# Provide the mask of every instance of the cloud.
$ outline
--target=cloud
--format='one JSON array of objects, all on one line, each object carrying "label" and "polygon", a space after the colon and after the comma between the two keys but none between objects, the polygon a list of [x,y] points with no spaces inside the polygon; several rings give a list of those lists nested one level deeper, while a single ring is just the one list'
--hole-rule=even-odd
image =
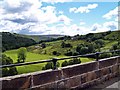
[{"label": "cloud", "polygon": [[61,23],[66,24],[64,25],[68,25],[70,24],[72,20],[66,16],[65,15],[64,16],[62,11],[58,11],[57,12],[56,7],[52,6],[49,6],[43,7],[42,2],[38,0],[16,0],[14,3],[14,0],[3,0],[5,1],[0,1],[0,25],[1,31],[5,31],[21,33],[22,32],[23,34],[23,31],[28,34],[29,33],[34,32],[32,33],[41,32],[41,34],[46,31],[49,30],[47,25],[55,24],[60,22]]},{"label": "cloud", "polygon": [[108,19],[112,19],[113,17],[117,17],[118,15],[118,7],[116,7],[116,8],[108,12],[107,14],[103,15],[103,18]]},{"label": "cloud", "polygon": [[89,13],[90,11],[91,10],[99,6],[97,5],[99,4],[89,4],[86,6],[82,6],[78,8],[74,7],[69,9],[69,12],[80,13]]},{"label": "cloud", "polygon": [[90,32],[96,33],[97,32],[103,32],[108,31],[112,30],[110,31],[118,30],[118,22],[114,21],[108,21],[110,22],[106,22],[102,24],[98,24],[98,23],[93,24],[90,30]]},{"label": "cloud", "polygon": [[72,20],[68,18],[68,17],[64,15],[60,15],[58,18],[58,19],[60,22],[64,22],[65,25],[70,25],[70,24]]},{"label": "cloud", "polygon": [[[3,0],[5,1],[0,1],[0,31],[6,31],[18,33],[27,34],[57,34],[68,35],[85,34],[92,32],[105,31],[109,30],[113,30],[117,28],[117,21],[114,21],[106,22],[103,24],[97,24],[97,23],[92,25],[91,28],[83,25],[88,24],[85,22],[81,21],[81,22],[77,24],[73,24],[72,22],[73,20],[67,16],[66,15],[65,16],[63,11],[58,11],[54,5],[44,6],[42,2],[42,0],[16,0],[14,3],[14,0]],[[97,4],[89,4],[85,7],[73,8],[71,8],[71,12],[78,13],[87,13],[98,6]],[[65,0],[45,0],[46,1],[57,3],[58,2],[68,2]]]},{"label": "cloud", "polygon": [[80,22],[80,25],[85,25],[87,23],[83,22]]}]

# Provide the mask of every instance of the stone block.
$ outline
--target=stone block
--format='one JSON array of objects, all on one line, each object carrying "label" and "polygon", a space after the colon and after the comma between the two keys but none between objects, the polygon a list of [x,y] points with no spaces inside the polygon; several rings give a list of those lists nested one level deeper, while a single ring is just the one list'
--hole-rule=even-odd
[{"label": "stone block", "polygon": [[61,79],[61,71],[59,70],[55,70],[53,71],[49,71],[36,74],[33,75],[33,84],[36,85],[41,85],[47,83],[53,82]]},{"label": "stone block", "polygon": [[81,76],[81,84],[88,82],[87,81],[87,73],[83,74]]},{"label": "stone block", "polygon": [[62,70],[64,74],[65,78],[71,77],[77,75],[78,75],[92,71],[96,70],[97,66],[97,62],[91,62],[89,63],[84,64],[69,66],[71,67],[63,68]]},{"label": "stone block", "polygon": [[57,89],[57,83],[53,82],[52,83],[48,83],[36,86],[33,87],[29,90],[52,90]]},{"label": "stone block", "polygon": [[100,73],[101,77],[105,75],[109,74],[109,68],[102,68]]},{"label": "stone block", "polygon": [[113,65],[112,68],[112,73],[120,71],[119,70],[119,66],[117,65]]},{"label": "stone block", "polygon": [[81,84],[81,76],[79,75],[71,77],[70,76],[69,80],[67,80],[66,84],[68,88],[79,87]]},{"label": "stone block", "polygon": [[10,89],[10,88],[13,89],[19,89],[17,88],[21,89],[19,88],[23,89],[30,88],[31,84],[31,76],[22,76],[22,75],[18,77],[12,77],[8,78],[7,76],[7,78],[2,80],[2,89],[4,90],[5,88]]},{"label": "stone block", "polygon": [[104,59],[103,59],[99,61],[99,65],[100,69],[106,67],[113,65],[115,65],[117,62],[117,58],[113,57],[110,58]]},{"label": "stone block", "polygon": [[96,71],[91,71],[93,72],[88,72],[87,75],[87,82],[91,81],[97,78],[97,76],[95,72]]}]

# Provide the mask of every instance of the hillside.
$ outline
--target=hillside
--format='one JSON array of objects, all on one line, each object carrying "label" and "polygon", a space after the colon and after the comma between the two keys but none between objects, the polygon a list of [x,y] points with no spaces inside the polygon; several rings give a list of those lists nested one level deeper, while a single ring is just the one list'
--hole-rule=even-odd
[{"label": "hillside", "polygon": [[2,51],[11,50],[12,49],[16,49],[20,47],[25,47],[36,44],[36,42],[32,39],[19,36],[16,35],[8,32],[4,32],[0,33],[1,35],[2,33]]},{"label": "hillside", "polygon": [[65,36],[63,35],[28,35],[18,34],[14,33],[14,35],[18,36],[32,39],[37,42],[41,41],[42,40],[50,40],[54,39]]},{"label": "hillside", "polygon": [[[74,55],[83,54],[91,53],[99,51],[106,51],[111,50],[120,49],[119,35],[120,31],[113,31],[115,32],[110,32],[96,33],[92,33],[85,35],[77,35],[72,37],[68,36],[66,36],[49,41],[50,42],[44,41],[38,44],[33,45],[33,44],[27,47],[28,52],[27,53],[26,62],[30,62],[40,60],[55,58],[59,58],[66,57]],[[46,63],[42,63],[42,64],[31,65],[16,67],[18,72],[18,74],[31,72],[38,71],[42,70],[43,68],[44,66],[45,68]],[[17,63],[17,55],[18,49],[14,49],[16,50],[8,50],[3,53],[5,54],[12,59],[13,59],[13,63]],[[19,34],[15,35],[8,33],[6,37],[10,38],[7,40],[12,40],[14,41],[12,45],[14,44],[15,40],[11,38],[19,37],[22,41],[24,37],[20,38],[21,35]],[[95,60],[94,57],[80,57],[81,63],[89,62]],[[110,53],[108,54],[106,56],[106,54],[102,56],[102,55],[98,58],[103,58],[108,57],[113,54]],[[59,61],[60,65],[61,68],[62,64],[65,61]],[[16,42],[20,44],[22,42],[17,42],[17,39]],[[1,40],[4,42],[5,40],[6,39]],[[69,59],[66,61],[70,61]],[[8,48],[10,46],[9,44]],[[10,43],[9,41],[8,44]],[[28,37],[27,39],[29,39]],[[8,35],[9,34],[11,35]]]},{"label": "hillside", "polygon": [[[84,35],[76,35],[72,37],[68,36],[58,35],[25,35],[13,33],[6,32],[2,32],[2,37],[3,51],[6,50],[8,50],[18,48],[22,46],[31,46],[32,47],[28,47],[29,51],[42,54],[47,53],[51,55],[53,51],[57,51],[62,54],[69,51],[75,51],[78,45],[83,44],[85,44],[86,45],[91,43],[92,44],[96,47],[95,51],[99,51],[97,50],[100,49],[103,51],[103,50],[107,50],[112,48],[112,45],[117,44],[117,43],[120,39],[120,34],[119,36],[120,30],[118,31],[111,31],[99,33],[91,33]],[[30,45],[36,44],[36,42],[38,42],[42,40],[46,45],[46,47],[45,48],[41,48],[41,44],[39,44],[32,46]],[[61,49],[61,44],[62,42],[66,43],[71,44],[72,47],[62,48]],[[97,41],[98,39],[98,42],[103,42],[104,44],[104,46],[96,45]],[[46,41],[50,40],[49,41],[49,42]],[[45,41],[47,42],[44,42]]]},{"label": "hillside", "polygon": [[[119,35],[120,31],[107,31],[109,32],[95,33],[90,33],[86,35],[76,35],[72,37],[67,37],[67,38],[65,37],[60,40],[48,42],[43,42],[43,43],[45,46],[43,49],[42,44],[38,44],[33,46],[28,47],[28,50],[31,52],[40,54],[44,54],[53,55],[53,54],[58,55],[67,55],[65,54],[73,55],[82,54],[91,53],[99,51],[106,51],[114,49],[120,49],[120,45],[119,41],[120,39]],[[65,46],[63,48],[62,44],[63,42]],[[116,46],[115,48],[113,47]]]}]

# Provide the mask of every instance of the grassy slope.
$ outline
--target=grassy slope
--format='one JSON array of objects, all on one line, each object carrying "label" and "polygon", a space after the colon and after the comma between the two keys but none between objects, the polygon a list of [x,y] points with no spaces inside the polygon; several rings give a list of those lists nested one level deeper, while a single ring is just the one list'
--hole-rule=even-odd
[{"label": "grassy slope", "polygon": [[118,38],[120,41],[120,30],[116,31],[114,31],[108,35],[104,37],[107,39],[112,39],[113,37],[117,40]]},{"label": "grassy slope", "polygon": [[[57,40],[59,41],[49,42],[46,43],[47,47],[43,49],[41,47],[35,48],[36,45],[32,46],[29,47],[29,49],[33,49],[31,51],[35,53],[38,53],[43,54],[45,51],[48,55],[52,55],[53,50],[54,51],[59,51],[57,52],[61,53],[62,56],[66,51],[67,53],[67,50],[72,49],[70,50],[75,50],[76,46],[81,43],[85,43],[85,41],[79,40],[67,40],[63,42],[68,43],[69,43],[74,47],[70,48],[61,48],[61,46],[62,40]],[[37,45],[38,47],[39,45],[40,44]]]},{"label": "grassy slope", "polygon": [[41,41],[42,40],[47,40],[55,38],[62,37],[64,35],[29,35],[17,34],[14,33],[14,35],[18,36],[23,37],[29,38],[35,40],[37,42]]},{"label": "grassy slope", "polygon": [[[40,64],[30,65],[22,66],[18,66],[17,69],[19,74],[24,73],[32,72],[37,71],[43,70],[42,69],[42,67],[47,63],[42,63]],[[37,54],[29,52],[27,54],[26,62],[30,62],[39,60],[50,59],[54,57],[58,58],[67,57],[65,56],[61,56],[55,57],[57,56],[45,55]],[[6,51],[5,54],[10,57],[14,60],[14,63],[17,62],[17,50],[8,50],[10,51]],[[94,59],[82,58],[81,59],[82,63],[89,62],[93,60]],[[60,65],[63,61],[59,61]]]},{"label": "grassy slope", "polygon": [[[61,48],[61,46],[60,46],[62,41],[60,39],[59,41],[49,42],[45,43],[47,44],[47,47],[43,49],[39,48],[35,48],[35,46],[30,46],[29,49],[33,49],[31,50],[35,53],[28,52],[26,62],[36,61],[37,60],[50,59],[54,57],[57,57],[52,55],[50,54],[54,51],[57,51],[61,53],[63,53],[70,49],[75,49],[76,46],[81,43],[86,43],[85,41],[79,40],[68,40],[64,41],[67,43],[71,43],[73,47],[71,48]],[[120,39],[120,35],[119,34],[120,31],[116,31],[117,32],[113,32],[106,36],[104,37],[107,39],[103,41],[105,41],[105,46],[101,48],[101,51],[104,51],[110,49],[113,44],[117,43],[117,40],[106,40],[108,39],[112,38],[114,35],[114,37],[118,37],[118,39]],[[41,64],[33,65],[23,66],[17,67],[19,73],[25,73],[29,72],[38,71],[42,69],[42,67],[46,64],[44,63],[45,64]],[[17,53],[16,55],[17,51],[15,50],[11,50],[4,53],[11,57],[14,61],[15,63],[17,60]],[[85,58],[81,58],[82,63],[91,61],[91,59]],[[66,57],[62,55],[58,57],[56,58]],[[47,54],[43,55],[42,52],[43,54],[46,50]],[[36,53],[40,53],[41,54],[36,54]],[[60,61],[61,64],[63,61]],[[37,46],[39,46],[38,44]]]}]

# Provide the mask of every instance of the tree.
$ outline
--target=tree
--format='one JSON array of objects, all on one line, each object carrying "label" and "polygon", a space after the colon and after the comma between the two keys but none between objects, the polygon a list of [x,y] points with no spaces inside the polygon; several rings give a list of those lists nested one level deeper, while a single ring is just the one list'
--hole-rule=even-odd
[{"label": "tree", "polygon": [[46,44],[44,43],[42,43],[41,46],[42,48],[46,48]]},{"label": "tree", "polygon": [[[19,74],[18,73],[16,67],[9,67],[7,68],[2,68],[2,76],[6,76]],[[4,54],[2,54],[2,60],[1,58],[2,62],[2,66],[3,65],[13,64],[13,60],[9,57],[8,57]]]},{"label": "tree", "polygon": [[55,51],[53,51],[52,54],[55,55],[59,56],[61,54],[59,52]]},{"label": "tree", "polygon": [[62,48],[71,48],[73,46],[69,43],[62,42],[61,45]]},{"label": "tree", "polygon": [[94,44],[88,44],[88,52],[91,53],[95,52],[95,49]]},{"label": "tree", "polygon": [[95,42],[98,47],[100,46],[100,47],[104,46],[105,42],[104,44],[104,40],[100,39],[98,40],[95,41]]},{"label": "tree", "polygon": [[27,50],[25,47],[22,47],[18,49],[18,63],[25,62]]},{"label": "tree", "polygon": [[82,47],[81,50],[80,54],[85,54],[90,53],[88,51],[88,47]]}]

